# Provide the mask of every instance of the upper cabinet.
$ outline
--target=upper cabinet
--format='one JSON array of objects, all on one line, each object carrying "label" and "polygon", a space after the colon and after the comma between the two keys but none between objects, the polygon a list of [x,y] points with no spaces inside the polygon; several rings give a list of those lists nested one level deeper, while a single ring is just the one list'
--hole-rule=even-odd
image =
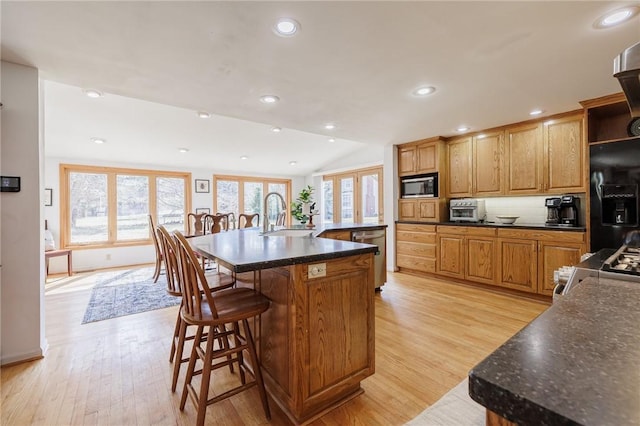
[{"label": "upper cabinet", "polygon": [[543,162],[543,141],[542,124],[535,122],[511,127],[506,130],[505,144],[506,160],[505,173],[506,189],[507,193],[515,195],[533,194],[542,192],[543,188],[542,182]]},{"label": "upper cabinet", "polygon": [[499,131],[478,135],[473,138],[473,166],[472,170],[473,178],[472,182],[473,194],[477,196],[499,195],[503,193],[504,186],[503,182],[504,160],[504,131]]},{"label": "upper cabinet", "polygon": [[408,176],[439,172],[441,162],[443,159],[443,142],[440,137],[402,145],[398,147],[398,172],[399,176]]},{"label": "upper cabinet", "polygon": [[544,176],[543,191],[549,193],[584,192],[587,185],[585,180],[586,156],[586,147],[583,141],[582,129],[583,125],[582,115],[545,121],[543,125],[544,151],[545,155],[544,162]]},{"label": "upper cabinet", "polygon": [[472,195],[472,137],[465,137],[458,139],[452,140],[447,143],[447,169],[446,178],[447,197],[456,198],[470,196]]}]

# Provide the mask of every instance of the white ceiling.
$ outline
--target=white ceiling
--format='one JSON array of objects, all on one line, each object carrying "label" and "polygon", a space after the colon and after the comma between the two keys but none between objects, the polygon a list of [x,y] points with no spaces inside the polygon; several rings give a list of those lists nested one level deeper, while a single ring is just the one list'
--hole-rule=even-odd
[{"label": "white ceiling", "polygon": [[[306,175],[369,145],[373,148],[439,135],[452,136],[459,125],[471,126],[471,131],[529,119],[528,112],[537,107],[550,114],[581,108],[578,101],[621,91],[611,71],[614,56],[640,40],[640,17],[611,29],[594,29],[593,22],[605,12],[637,2],[556,1],[552,2],[189,2],[6,2],[1,3],[2,60],[38,67],[45,82],[45,155],[85,159],[98,157],[105,160],[282,175]],[[298,19],[302,27],[297,37],[277,37],[271,29],[278,17]],[[438,91],[423,100],[412,96],[411,91],[421,84],[434,85]],[[79,88],[97,88],[106,94],[100,99],[88,99]],[[263,94],[277,94],[282,101],[272,106],[257,101]],[[217,115],[204,121],[195,115],[201,109]],[[89,142],[90,137],[105,137],[107,144],[99,146]],[[322,128],[327,121],[338,125],[332,132]],[[272,125],[284,128],[278,135],[269,131]],[[188,147],[189,153],[179,154],[177,148]]]}]

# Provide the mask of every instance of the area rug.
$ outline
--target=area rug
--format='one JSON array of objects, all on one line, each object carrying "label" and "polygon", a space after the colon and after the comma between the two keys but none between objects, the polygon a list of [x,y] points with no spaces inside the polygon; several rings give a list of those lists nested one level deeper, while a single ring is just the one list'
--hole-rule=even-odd
[{"label": "area rug", "polygon": [[431,406],[426,409],[412,420],[405,424],[407,426],[485,426],[485,408],[472,400],[468,393],[468,378],[465,378],[462,382],[448,392]]},{"label": "area rug", "polygon": [[82,324],[104,320],[172,306],[180,304],[180,298],[169,295],[166,291],[166,276],[161,274],[157,283],[153,282],[153,268],[139,268],[135,269],[105,272],[100,274],[96,277],[96,284],[92,290],[92,294],[83,319]]}]

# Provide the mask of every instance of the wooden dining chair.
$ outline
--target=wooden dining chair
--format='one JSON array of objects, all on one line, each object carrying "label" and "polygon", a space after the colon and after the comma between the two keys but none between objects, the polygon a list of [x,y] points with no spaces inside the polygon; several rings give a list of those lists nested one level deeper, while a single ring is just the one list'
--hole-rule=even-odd
[{"label": "wooden dining chair", "polygon": [[[176,231],[178,268],[183,281],[183,304],[180,310],[182,321],[179,339],[184,342],[187,325],[197,326],[187,370],[179,409],[183,411],[189,396],[197,410],[196,425],[203,425],[207,406],[230,397],[253,386],[257,386],[267,421],[271,416],[260,365],[248,320],[261,315],[269,308],[270,300],[255,290],[245,287],[238,287],[215,292],[209,290],[203,271],[188,241],[181,233]],[[216,369],[236,363],[240,377],[240,385],[209,398],[209,388],[213,373]],[[227,336],[232,338],[230,348],[214,344],[222,337],[226,341]],[[192,382],[195,375],[201,375],[199,391]],[[248,354],[250,366],[244,354],[245,350]],[[254,379],[247,383],[247,374]],[[203,364],[196,370],[196,362]]]},{"label": "wooden dining chair", "polygon": [[187,218],[188,219],[187,224],[188,226],[187,231],[189,235],[204,235],[204,218],[208,213],[188,213]]},{"label": "wooden dining chair", "polygon": [[[243,214],[245,213],[239,215],[238,220],[238,228],[243,228],[258,227],[259,225],[260,219],[260,215],[259,213],[247,214]],[[256,223],[254,225],[254,218]]]},{"label": "wooden dining chair", "polygon": [[236,226],[235,214],[232,212],[228,212],[230,213],[217,213],[217,215],[222,216],[224,217],[223,222],[223,227],[225,231],[232,230],[234,230]]},{"label": "wooden dining chair", "polygon": [[160,246],[158,241],[152,216],[148,214],[148,219],[149,229],[154,247],[155,251],[155,268],[153,276],[154,283],[158,281],[161,271],[163,260],[163,253]]},{"label": "wooden dining chair", "polygon": [[276,220],[276,226],[285,226],[286,220],[286,211],[283,211],[279,213]]},{"label": "wooden dining chair", "polygon": [[[183,289],[182,278],[179,273],[176,242],[164,226],[158,226],[156,230],[157,236],[164,254],[165,269],[167,278],[167,293],[171,296],[183,298]],[[180,370],[181,364],[187,362],[190,358],[183,358],[184,346],[185,341],[193,340],[195,335],[187,336],[186,334],[184,339],[180,340],[179,334],[182,323],[182,318],[178,311],[173,335],[169,361],[173,363],[175,359],[172,383],[172,391],[175,391]],[[206,285],[212,291],[218,291],[233,287],[235,283],[232,276],[224,274],[219,274],[205,274]],[[220,340],[219,345],[226,344]]]},{"label": "wooden dining chair", "polygon": [[224,215],[214,215],[208,214],[203,217],[204,226],[204,230],[205,234],[211,233],[212,234],[218,233],[224,231],[226,231],[225,226],[226,220],[225,222],[226,216]]}]

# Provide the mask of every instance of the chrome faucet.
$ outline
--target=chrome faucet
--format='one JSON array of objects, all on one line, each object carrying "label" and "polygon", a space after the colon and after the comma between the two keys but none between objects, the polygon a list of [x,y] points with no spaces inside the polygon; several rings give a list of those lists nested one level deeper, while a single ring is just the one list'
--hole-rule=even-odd
[{"label": "chrome faucet", "polygon": [[284,199],[280,193],[276,192],[269,192],[264,198],[263,213],[264,211],[263,229],[263,233],[267,233],[269,230],[269,220],[267,210],[267,205],[268,199],[271,195],[275,195],[279,197],[281,201],[283,211],[286,211],[286,203]]}]

